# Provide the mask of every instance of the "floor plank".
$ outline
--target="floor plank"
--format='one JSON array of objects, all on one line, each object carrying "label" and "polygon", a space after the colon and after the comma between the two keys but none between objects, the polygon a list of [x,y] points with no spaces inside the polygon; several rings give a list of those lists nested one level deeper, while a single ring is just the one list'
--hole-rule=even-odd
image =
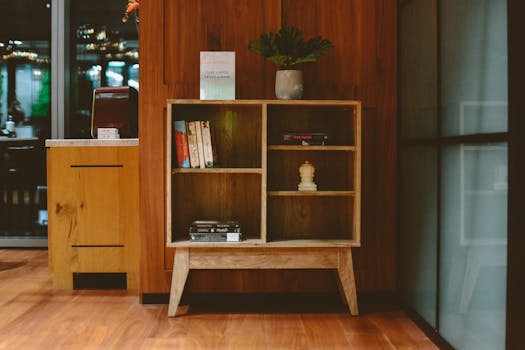
[{"label": "floor plank", "polygon": [[271,302],[250,308],[243,305],[232,309],[225,307],[214,308],[207,305],[189,309],[185,314],[174,318],[167,318],[168,305],[141,305],[137,292],[118,290],[58,290],[53,287],[47,264],[47,249],[0,249],[0,261],[13,268],[0,271],[0,349],[164,349],[259,349],[268,350],[283,349],[287,350],[304,349],[438,349],[404,312],[396,309],[361,309],[361,315],[353,318],[344,307],[337,309],[324,309],[322,305],[312,309],[294,306],[283,310]]}]

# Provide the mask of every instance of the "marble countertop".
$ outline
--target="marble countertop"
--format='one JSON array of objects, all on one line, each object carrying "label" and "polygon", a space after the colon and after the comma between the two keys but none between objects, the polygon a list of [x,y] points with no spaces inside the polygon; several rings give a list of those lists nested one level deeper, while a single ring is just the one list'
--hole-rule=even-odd
[{"label": "marble countertop", "polygon": [[98,147],[131,146],[138,146],[140,141],[136,138],[132,139],[48,139],[44,142],[46,147]]}]

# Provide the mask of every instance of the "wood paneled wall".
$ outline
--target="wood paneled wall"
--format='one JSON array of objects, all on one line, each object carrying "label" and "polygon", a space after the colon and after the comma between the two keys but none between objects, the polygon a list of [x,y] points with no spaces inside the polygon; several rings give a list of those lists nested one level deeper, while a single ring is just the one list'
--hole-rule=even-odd
[{"label": "wood paneled wall", "polygon": [[[164,128],[167,98],[198,98],[199,82],[199,52],[207,50],[236,51],[236,95],[238,99],[274,98],[273,86],[276,67],[247,49],[248,41],[267,31],[276,31],[283,25],[299,26],[307,37],[321,35],[331,40],[336,47],[317,62],[304,65],[305,99],[358,99],[364,102],[363,131],[363,206],[362,247],[354,250],[358,291],[386,291],[395,289],[397,240],[396,229],[396,153],[397,37],[396,0],[149,0],[140,3],[140,93],[139,97],[140,155],[141,293],[169,293],[173,250],[165,248],[164,183]],[[319,271],[238,271],[219,272],[197,271],[191,273],[188,289],[195,292],[211,291],[215,292],[322,291],[337,290],[334,275]]]}]

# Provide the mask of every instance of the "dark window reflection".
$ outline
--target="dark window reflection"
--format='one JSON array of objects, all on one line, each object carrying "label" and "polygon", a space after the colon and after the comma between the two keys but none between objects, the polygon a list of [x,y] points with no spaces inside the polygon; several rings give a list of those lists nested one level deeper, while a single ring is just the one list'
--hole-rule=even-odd
[{"label": "dark window reflection", "polygon": [[45,246],[47,233],[46,186],[46,170],[44,140],[50,137],[50,129],[51,82],[50,71],[51,5],[50,1],[34,0],[0,0],[0,246]]},{"label": "dark window reflection", "polygon": [[103,86],[130,86],[138,89],[138,30],[134,20],[123,23],[121,18],[128,1],[119,1],[93,0],[89,2],[72,1],[70,6],[71,16],[71,65],[70,69],[71,79],[71,107],[69,119],[69,130],[65,132],[68,138],[90,138],[92,99],[94,89]]},{"label": "dark window reflection", "polygon": [[[49,137],[50,131],[50,54],[51,14],[50,1],[34,0],[22,0],[12,1],[0,0],[0,126],[3,130],[10,114],[17,127],[27,126],[32,128],[19,129],[22,136],[32,135],[43,138]],[[16,136],[12,132],[10,136]]]}]

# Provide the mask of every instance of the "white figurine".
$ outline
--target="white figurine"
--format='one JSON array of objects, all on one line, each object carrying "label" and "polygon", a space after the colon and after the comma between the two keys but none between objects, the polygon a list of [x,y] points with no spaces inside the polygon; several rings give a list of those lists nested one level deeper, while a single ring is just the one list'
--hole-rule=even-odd
[{"label": "white figurine", "polygon": [[302,164],[299,168],[299,172],[301,180],[301,181],[298,186],[298,191],[317,191],[317,186],[313,181],[315,171],[315,167],[307,161],[306,162]]}]

